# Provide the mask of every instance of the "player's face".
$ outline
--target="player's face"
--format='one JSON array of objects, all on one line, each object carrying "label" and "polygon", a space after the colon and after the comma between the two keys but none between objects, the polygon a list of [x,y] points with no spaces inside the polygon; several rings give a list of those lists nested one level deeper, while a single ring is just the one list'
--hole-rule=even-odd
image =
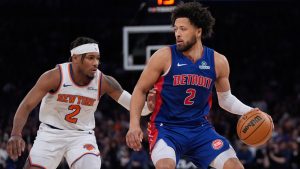
[{"label": "player's face", "polygon": [[179,18],[175,20],[174,29],[176,40],[177,49],[183,52],[188,50],[194,45],[195,45],[200,36],[200,29],[195,27],[196,26],[192,25],[188,18]]},{"label": "player's face", "polygon": [[89,52],[91,53],[86,53],[86,54],[81,64],[81,66],[80,66],[82,71],[88,78],[93,79],[97,71],[100,61],[100,54],[97,52]]}]

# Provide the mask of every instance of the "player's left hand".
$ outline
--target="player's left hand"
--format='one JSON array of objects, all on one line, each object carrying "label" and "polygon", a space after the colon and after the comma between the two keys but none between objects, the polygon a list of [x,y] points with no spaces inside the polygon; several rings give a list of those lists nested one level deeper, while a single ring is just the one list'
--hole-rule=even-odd
[{"label": "player's left hand", "polygon": [[[260,109],[256,107],[256,108],[251,109],[249,112],[254,111],[262,111]],[[269,118],[273,121],[271,116],[268,114],[264,112]],[[273,127],[272,129],[274,130],[274,123],[271,124],[273,124],[272,128]]]},{"label": "player's left hand", "polygon": [[256,107],[256,108],[251,109],[250,111],[246,113],[246,114],[253,111],[262,111],[260,109]]}]

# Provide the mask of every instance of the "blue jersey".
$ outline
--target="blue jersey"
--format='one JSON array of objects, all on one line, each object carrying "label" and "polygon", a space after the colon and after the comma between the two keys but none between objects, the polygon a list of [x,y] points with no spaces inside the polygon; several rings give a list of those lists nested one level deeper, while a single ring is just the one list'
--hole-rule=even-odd
[{"label": "blue jersey", "polygon": [[214,59],[214,50],[204,46],[201,58],[194,63],[180,52],[175,45],[170,46],[172,54],[172,63],[168,72],[159,78],[155,85],[157,89],[157,100],[155,109],[151,117],[151,122],[157,124],[163,123],[171,125],[181,125],[187,126],[201,124],[205,116],[209,113],[212,101],[212,90],[216,77]]}]

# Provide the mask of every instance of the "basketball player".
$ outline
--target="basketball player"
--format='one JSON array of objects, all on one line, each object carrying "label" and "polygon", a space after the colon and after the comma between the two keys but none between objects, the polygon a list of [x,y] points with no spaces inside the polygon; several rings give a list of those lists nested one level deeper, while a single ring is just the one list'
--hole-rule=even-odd
[{"label": "basketball player", "polygon": [[[107,94],[128,110],[131,96],[127,91],[123,90],[119,83],[112,77],[104,74],[98,70],[100,55],[98,45],[96,41],[87,37],[80,37],[71,42],[71,62],[60,64],[55,68],[44,73],[24,99],[17,110],[14,119],[12,132],[7,147],[7,152],[12,159],[17,159],[25,149],[25,143],[22,137],[22,130],[32,109],[42,100],[40,108],[39,118],[41,123],[35,140],[27,161],[24,167],[26,169],[44,168],[51,169],[56,169],[64,156],[70,168],[75,169],[99,169],[101,165],[100,155],[93,130],[95,125],[94,113],[97,107],[99,100],[103,94]],[[144,115],[150,112],[145,106]]]},{"label": "basketball player", "polygon": [[227,139],[217,133],[207,118],[212,102],[212,89],[215,84],[217,93],[219,104],[223,109],[235,114],[241,115],[252,110],[252,108],[244,104],[231,94],[229,79],[229,65],[225,56],[202,44],[202,39],[210,37],[215,21],[210,12],[207,8],[196,2],[181,4],[174,9],[171,19],[175,34],[176,40],[176,45],[162,48],[153,54],[150,60],[142,73],[138,82],[134,90],[130,108],[130,126],[126,137],[127,145],[131,148],[136,151],[140,150],[143,136],[140,126],[140,117],[142,109],[144,105],[146,93],[154,85],[157,91],[156,104],[148,126],[151,157],[156,169],[174,169],[179,159],[184,156],[190,159],[198,168],[205,169],[209,166],[219,169],[243,169],[244,167],[238,159],[234,150],[230,145]]}]

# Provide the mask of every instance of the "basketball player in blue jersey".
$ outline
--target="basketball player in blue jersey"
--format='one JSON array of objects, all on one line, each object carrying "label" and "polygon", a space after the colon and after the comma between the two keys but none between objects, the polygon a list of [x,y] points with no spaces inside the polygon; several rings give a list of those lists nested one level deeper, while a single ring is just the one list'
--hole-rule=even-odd
[{"label": "basketball player in blue jersey", "polygon": [[[17,159],[25,149],[25,143],[22,137],[22,131],[29,115],[33,108],[37,106],[40,101],[42,101],[40,108],[39,118],[41,123],[39,128],[38,133],[25,165],[23,169],[35,169],[39,168],[56,169],[63,157],[65,158],[68,164],[71,169],[99,169],[101,165],[100,153],[96,141],[93,129],[95,125],[94,113],[103,94],[107,94],[124,107],[128,109],[130,103],[131,95],[123,89],[120,85],[113,77],[103,74],[98,68],[100,61],[100,54],[97,42],[91,38],[85,37],[80,37],[71,42],[71,62],[60,64],[55,68],[44,73],[39,79],[35,85],[29,92],[20,105],[15,115],[11,135],[7,145],[7,152],[12,159]],[[144,116],[150,112],[145,106]]]},{"label": "basketball player in blue jersey", "polygon": [[215,86],[217,93],[219,105],[224,109],[235,114],[242,115],[252,110],[252,108],[244,104],[231,94],[229,79],[229,65],[225,56],[202,44],[202,39],[210,37],[215,21],[210,12],[207,8],[196,2],[181,4],[174,9],[171,19],[175,34],[176,40],[176,45],[162,48],[154,53],[143,71],[135,87],[130,106],[130,126],[126,137],[127,145],[131,148],[136,151],[140,150],[143,136],[140,126],[140,116],[145,101],[145,97],[148,90],[154,86],[157,89],[156,104],[148,125],[149,137],[149,141],[151,157],[156,169],[174,169],[179,159],[184,156],[190,159],[198,168],[205,169],[209,166],[218,169],[243,169],[244,167],[238,159],[234,150],[230,145],[227,139],[218,134],[214,129],[212,125],[206,118],[211,108],[212,90],[213,86]]}]

